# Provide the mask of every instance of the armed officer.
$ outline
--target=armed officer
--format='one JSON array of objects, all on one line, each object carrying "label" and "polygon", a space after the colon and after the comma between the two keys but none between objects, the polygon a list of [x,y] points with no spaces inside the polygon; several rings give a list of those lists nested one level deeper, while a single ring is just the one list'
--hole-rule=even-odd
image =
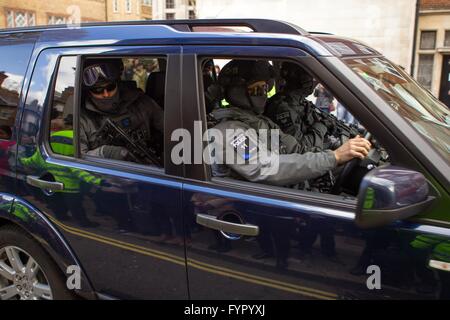
[{"label": "armed officer", "polygon": [[[85,103],[80,116],[80,149],[83,154],[105,158],[128,161],[141,162],[143,156],[136,150],[130,150],[138,144],[142,150],[150,150],[153,144],[162,143],[151,138],[163,136],[163,111],[157,103],[138,89],[124,83],[120,79],[123,69],[122,59],[99,59],[87,61],[83,73]],[[120,135],[117,131],[121,131],[124,135]],[[128,139],[122,139],[125,134]],[[107,126],[112,123],[113,127]]]},{"label": "armed officer", "polygon": [[306,99],[314,91],[314,81],[312,77],[297,64],[289,62],[283,62],[280,73],[285,82],[280,92],[269,99],[265,111],[265,115],[280,126],[281,130],[286,133],[294,136],[301,146],[301,153],[309,151],[319,151],[328,149],[336,149],[340,144],[337,138],[332,135],[335,128],[335,122],[319,118],[314,104]]},{"label": "armed officer", "polygon": [[[214,141],[214,158],[219,159],[226,159],[228,154],[236,155],[246,160],[245,164],[239,163],[213,163],[213,176],[229,176],[250,181],[282,186],[292,186],[323,175],[330,170],[356,157],[363,158],[367,155],[370,148],[370,142],[360,137],[351,139],[335,150],[327,150],[319,152],[307,152],[302,154],[302,147],[293,136],[286,134],[279,130],[279,144],[276,150],[270,150],[271,143],[266,143],[265,152],[260,153],[250,150],[246,145],[248,141],[258,141],[258,130],[265,129],[269,131],[280,128],[277,124],[262,114],[266,104],[268,91],[273,84],[274,74],[273,68],[267,61],[241,60],[233,60],[224,66],[219,76],[219,82],[223,87],[225,97],[230,104],[228,108],[221,108],[214,110],[212,114],[218,123],[213,127],[221,132],[224,138],[220,141]],[[260,158],[261,153],[268,155]],[[256,131],[246,131],[252,128]],[[257,145],[262,150],[264,146]],[[272,170],[275,166],[278,170]]]}]

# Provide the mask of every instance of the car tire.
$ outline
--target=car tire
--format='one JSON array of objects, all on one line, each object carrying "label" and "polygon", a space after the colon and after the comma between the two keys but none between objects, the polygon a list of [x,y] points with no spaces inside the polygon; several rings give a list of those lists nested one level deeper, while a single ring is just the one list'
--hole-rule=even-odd
[{"label": "car tire", "polygon": [[[13,225],[0,226],[0,298],[31,300],[47,299],[60,300],[67,300],[76,298],[75,294],[67,289],[65,280],[63,274],[52,259],[33,237],[24,231],[20,227]],[[18,268],[25,273],[16,272],[10,261],[12,256],[19,258],[20,262],[25,268]],[[35,267],[26,268],[28,262]],[[30,256],[37,265],[31,263]],[[36,272],[25,272],[25,270],[32,270]],[[16,290],[18,292],[13,296],[11,296]],[[6,271],[5,266],[10,269]]]}]

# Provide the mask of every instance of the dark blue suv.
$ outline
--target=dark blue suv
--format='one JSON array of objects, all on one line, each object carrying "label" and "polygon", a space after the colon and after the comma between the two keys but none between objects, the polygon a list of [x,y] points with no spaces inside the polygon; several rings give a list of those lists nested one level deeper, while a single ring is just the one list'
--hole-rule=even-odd
[{"label": "dark blue suv", "polygon": [[[79,297],[97,299],[450,299],[450,142],[449,138],[450,114],[445,107],[400,68],[373,49],[359,42],[329,34],[309,33],[288,23],[268,20],[177,20],[0,30],[0,299],[67,299]],[[287,61],[300,66],[333,95],[330,104],[352,114],[354,127],[371,138],[373,150],[363,161],[351,161],[343,166],[331,189],[323,186],[309,190],[253,182],[242,179],[213,175],[209,161],[174,161],[173,154],[179,146],[180,137],[173,133],[181,129],[190,135],[193,154],[183,151],[188,160],[205,144],[203,134],[210,125],[210,108],[227,108],[227,97],[211,107],[210,86],[216,85],[219,69],[233,59],[269,61],[275,71],[275,93],[283,82],[280,65]],[[83,88],[81,71],[88,61],[114,58],[121,61],[121,83],[156,101],[164,113],[163,136],[154,151],[161,161],[159,165],[109,159],[85,153],[80,146],[80,124],[85,108],[86,92]]]}]

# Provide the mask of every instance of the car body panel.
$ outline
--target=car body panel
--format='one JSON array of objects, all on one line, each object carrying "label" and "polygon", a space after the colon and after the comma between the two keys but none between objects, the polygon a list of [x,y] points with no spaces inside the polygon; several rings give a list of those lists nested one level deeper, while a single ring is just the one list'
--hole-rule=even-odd
[{"label": "car body panel", "polygon": [[[150,299],[387,299],[450,299],[450,272],[437,268],[449,263],[449,183],[448,166],[430,146],[365,83],[342,62],[342,57],[359,55],[378,56],[377,52],[356,41],[336,36],[255,33],[198,32],[180,31],[168,26],[133,23],[129,25],[97,25],[68,28],[44,28],[28,31],[0,31],[0,38],[27,34],[35,46],[24,78],[15,128],[18,133],[4,149],[8,149],[8,163],[3,166],[0,185],[0,217],[23,228],[36,238],[63,270],[70,264],[79,265],[83,271],[82,293],[86,297],[108,297]],[[323,80],[331,89],[392,153],[395,164],[420,172],[427,178],[436,199],[432,207],[419,216],[378,229],[362,230],[353,225],[357,199],[295,191],[243,182],[211,178],[209,167],[204,164],[176,165],[168,161],[174,143],[170,138],[173,129],[186,128],[194,138],[193,120],[206,123],[201,91],[199,58],[208,56],[286,58],[299,62]],[[165,170],[92,158],[73,159],[52,154],[46,141],[51,96],[59,59],[61,55],[114,56],[169,55],[166,90],[165,141]],[[65,209],[57,196],[26,184],[26,176],[45,174],[46,168],[25,168],[20,160],[39,153],[47,165],[85,172],[107,183],[99,186],[85,185],[80,188],[79,204],[83,207],[88,218],[100,226],[82,226],[74,215],[65,220],[58,215]],[[236,239],[235,235],[225,235],[197,224],[197,214],[241,221],[258,227],[259,236]],[[381,289],[369,288],[370,265],[381,269]],[[159,236],[166,234],[174,236],[168,241]],[[445,263],[432,265],[431,260]],[[255,256],[265,250],[266,256]]]}]

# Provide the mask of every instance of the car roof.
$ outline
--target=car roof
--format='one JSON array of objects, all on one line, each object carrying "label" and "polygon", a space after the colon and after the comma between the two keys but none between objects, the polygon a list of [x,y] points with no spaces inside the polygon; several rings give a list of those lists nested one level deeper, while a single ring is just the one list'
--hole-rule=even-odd
[{"label": "car roof", "polygon": [[[135,21],[96,23],[83,23],[79,25],[58,25],[8,29],[0,30],[0,39],[5,35],[14,35],[19,38],[20,34],[38,33],[39,37],[37,48],[42,49],[46,47],[65,47],[95,45],[222,45],[272,45],[298,47],[315,56],[354,56],[381,55],[373,49],[359,42],[354,40],[323,33],[308,32],[298,26],[284,21],[261,19],[199,19],[197,20],[167,20]],[[243,32],[241,28],[248,28],[247,32]]]}]

